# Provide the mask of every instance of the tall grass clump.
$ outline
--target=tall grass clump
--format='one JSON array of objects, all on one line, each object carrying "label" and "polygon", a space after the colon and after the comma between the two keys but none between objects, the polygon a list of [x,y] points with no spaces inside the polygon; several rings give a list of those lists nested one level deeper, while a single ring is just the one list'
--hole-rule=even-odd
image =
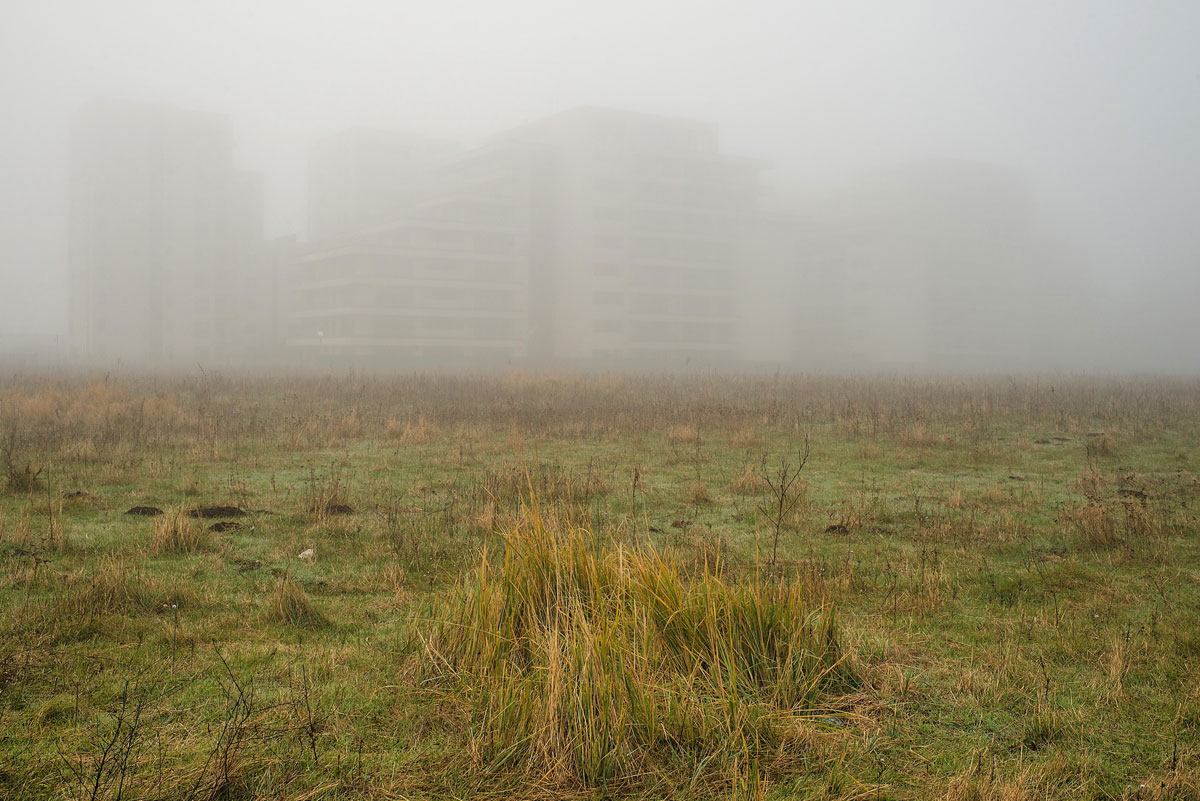
[{"label": "tall grass clump", "polygon": [[89,574],[74,582],[70,592],[65,595],[61,603],[63,611],[77,617],[102,617],[113,614],[129,614],[155,611],[160,602],[160,588],[145,579],[141,571],[118,558],[103,558]]},{"label": "tall grass clump", "polygon": [[274,622],[306,628],[320,628],[328,625],[328,619],[312,602],[302,587],[293,580],[290,574],[285,574],[272,597],[268,611],[268,618]]},{"label": "tall grass clump", "polygon": [[151,538],[151,551],[156,554],[185,554],[208,550],[210,546],[208,534],[204,529],[196,525],[187,513],[187,507],[179,506],[173,512],[156,517]]},{"label": "tall grass clump", "polygon": [[348,490],[337,470],[332,470],[327,478],[311,472],[305,492],[305,508],[310,521],[317,526],[329,524],[334,516],[353,512],[347,501]]},{"label": "tall grass clump", "polygon": [[424,679],[441,679],[471,708],[471,754],[484,773],[504,772],[555,786],[619,786],[686,777],[735,782],[748,765],[768,773],[797,769],[819,723],[840,717],[841,701],[856,683],[855,673],[840,641],[832,607],[808,604],[795,584],[759,582],[727,583],[708,565],[688,577],[672,554],[644,548],[611,547],[584,529],[560,526],[531,505],[504,533],[504,556],[483,555],[473,577],[464,582],[419,638]]}]

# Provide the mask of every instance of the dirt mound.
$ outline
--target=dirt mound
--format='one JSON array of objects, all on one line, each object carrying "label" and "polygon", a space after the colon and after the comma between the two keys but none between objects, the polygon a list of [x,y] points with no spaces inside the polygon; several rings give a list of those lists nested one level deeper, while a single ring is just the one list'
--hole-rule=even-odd
[{"label": "dirt mound", "polygon": [[209,530],[214,532],[221,533],[237,530],[244,528],[242,523],[235,521],[221,521],[213,524],[209,527]]},{"label": "dirt mound", "polygon": [[220,518],[233,518],[245,516],[248,512],[236,506],[220,505],[214,506],[204,506],[192,508],[188,512],[189,516],[195,518],[209,519]]},{"label": "dirt mound", "polygon": [[129,515],[146,516],[158,516],[164,514],[163,510],[157,507],[149,506],[133,506],[125,514]]}]

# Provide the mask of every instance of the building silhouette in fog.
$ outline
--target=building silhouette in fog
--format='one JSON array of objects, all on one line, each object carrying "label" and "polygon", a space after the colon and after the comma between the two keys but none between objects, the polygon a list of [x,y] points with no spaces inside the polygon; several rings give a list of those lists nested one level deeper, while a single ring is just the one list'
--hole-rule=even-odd
[{"label": "building silhouette in fog", "polygon": [[269,319],[260,312],[272,289],[263,267],[261,186],[258,177],[234,168],[231,121],[222,116],[151,104],[110,101],[91,105],[76,116],[70,132],[69,237],[70,341],[75,356],[100,363],[117,360],[136,366],[245,362],[268,355],[273,344]]},{"label": "building silhouette in fog", "polygon": [[931,160],[882,169],[858,176],[840,190],[822,195],[805,213],[799,253],[803,254],[802,268],[797,270],[796,361],[804,367],[841,370],[847,365],[870,369],[983,369],[1038,364],[1033,331],[1053,331],[1052,317],[1062,315],[1062,308],[1051,308],[1049,298],[1062,295],[1046,270],[1055,260],[1035,219],[1031,189],[1021,174],[996,166],[958,160]]},{"label": "building silhouette in fog", "polygon": [[330,137],[318,143],[311,153],[309,165],[308,236],[318,241],[392,222],[404,214],[414,201],[420,200],[416,178],[432,164],[457,154],[460,149],[454,144],[424,137],[365,129],[354,129]]},{"label": "building silhouette in fog", "polygon": [[[968,162],[929,161],[863,174],[838,190],[810,194],[808,205],[766,195],[760,162],[723,153],[711,123],[627,111],[583,106],[505,131],[470,149],[411,134],[356,130],[325,139],[310,154],[309,237],[262,241],[262,196],[257,178],[235,168],[231,122],[222,116],[147,104],[108,102],[88,107],[73,120],[70,158],[70,348],[81,360],[149,367],[287,365],[322,369],[351,366],[373,369],[498,367],[536,365],[673,368],[786,367],[821,370],[964,369],[1056,365],[1041,353],[1072,352],[1070,320],[1089,314],[1060,251],[1038,226],[1030,186],[1013,171]],[[1049,349],[1032,339],[1034,330],[1056,337]]]},{"label": "building silhouette in fog", "polygon": [[412,138],[399,135],[390,146],[373,133],[370,148],[377,166],[384,157],[392,168],[364,176],[343,174],[329,165],[361,165],[362,139],[344,135],[321,144],[313,161],[311,188],[316,231],[320,233],[294,263],[284,303],[287,313],[285,341],[291,353],[307,365],[350,364],[379,367],[434,366],[469,366],[523,362],[528,354],[530,273],[536,224],[532,219],[537,172],[527,147],[485,147],[450,158],[430,147],[414,155],[403,146]]},{"label": "building silhouette in fog", "polygon": [[543,300],[535,305],[535,353],[558,363],[607,362],[662,364],[727,364],[734,358],[737,274],[745,265],[745,232],[756,210],[758,163],[719,153],[715,127],[703,122],[591,107],[571,110],[501,135],[502,140],[527,143],[545,153],[546,177],[539,214],[545,216],[544,270],[535,274]]},{"label": "building silhouette in fog", "polygon": [[[694,121],[591,107],[575,109],[502,133],[474,150],[451,155],[449,147],[409,147],[414,138],[344,135],[320,144],[314,155],[310,177],[312,236],[308,251],[296,261],[287,304],[287,345],[311,364],[351,361],[368,365],[548,363],[575,364],[720,365],[739,357],[739,277],[749,271],[750,235],[758,219],[758,163],[718,152],[714,126]],[[369,162],[389,169],[363,169]]]}]

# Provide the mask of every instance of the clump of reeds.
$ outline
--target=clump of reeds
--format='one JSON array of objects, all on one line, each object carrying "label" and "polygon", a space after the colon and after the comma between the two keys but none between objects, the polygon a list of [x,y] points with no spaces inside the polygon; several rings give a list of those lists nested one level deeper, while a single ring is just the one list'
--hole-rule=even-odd
[{"label": "clump of reeds", "polygon": [[154,517],[154,527],[151,538],[151,551],[156,554],[185,554],[208,550],[210,546],[208,532],[196,525],[185,506],[179,506],[174,511]]},{"label": "clump of reeds", "polygon": [[777,765],[796,759],[814,716],[837,716],[838,700],[856,683],[855,672],[841,644],[832,607],[807,603],[796,584],[769,582],[728,583],[712,568],[687,577],[673,555],[647,548],[610,547],[584,529],[559,526],[531,506],[503,534],[505,546],[502,559],[484,553],[477,570],[419,638],[424,674],[454,683],[472,708],[472,749],[488,771],[508,771],[561,785],[612,786],[679,768],[681,756],[692,763],[685,769],[704,775],[726,775],[747,760]]},{"label": "clump of reeds", "polygon": [[307,628],[319,628],[328,624],[328,620],[312,602],[301,586],[294,581],[289,573],[284,575],[272,597],[267,616],[275,622]]}]

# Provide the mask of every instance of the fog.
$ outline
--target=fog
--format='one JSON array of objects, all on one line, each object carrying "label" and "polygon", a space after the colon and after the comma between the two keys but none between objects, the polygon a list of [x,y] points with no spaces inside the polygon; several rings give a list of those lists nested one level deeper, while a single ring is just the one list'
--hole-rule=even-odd
[{"label": "fog", "polygon": [[[0,359],[36,359],[39,363],[194,368],[232,364],[389,367],[522,364],[720,366],[828,370],[1044,370],[1200,373],[1200,150],[1200,5],[1193,2],[626,2],[69,2],[10,0],[0,8],[0,153]],[[480,281],[467,317],[511,312],[513,323],[455,323],[436,336],[422,323],[336,323],[302,287],[332,303],[331,281],[366,262],[320,260],[332,249],[405,264],[429,203],[460,209],[476,187],[455,188],[466,165],[500,152],[504,165],[550,163],[549,189],[474,225],[514,231],[515,251],[500,259],[477,232],[474,262],[455,261],[453,281]],[[136,170],[139,115],[162,104],[173,110],[151,125],[205,128],[215,146],[230,136],[232,164],[167,155],[178,209],[220,208],[220,245],[201,240],[184,212],[167,212],[167,223],[174,278],[143,298],[137,277],[115,275],[129,241],[144,234],[128,214],[137,181],[118,170]],[[340,193],[337,163],[315,156],[346,131],[370,131],[423,145],[399,201],[320,232],[313,186]],[[675,183],[657,205],[701,210],[686,188],[706,181],[730,191],[697,219],[708,240],[612,205],[617,235],[600,223],[610,212],[579,187],[640,164]],[[168,310],[154,327],[80,336],[82,309],[103,304],[116,321],[139,319],[147,302]],[[418,278],[425,290],[389,280],[401,310],[424,290],[429,303],[454,306],[441,276]],[[203,336],[204,348],[144,352],[121,343]],[[390,303],[371,272],[339,305]],[[511,344],[491,351],[476,342],[443,364],[437,344],[474,338]],[[685,269],[707,258],[728,258],[706,289]],[[585,128],[598,164],[574,168]],[[647,291],[642,264],[673,263]],[[658,129],[702,145],[648,144]],[[485,257],[516,264],[515,271],[483,275]],[[591,319],[579,312],[611,301],[623,311]],[[88,131],[121,140],[108,151],[90,144]],[[670,233],[676,245],[650,247]]]}]

